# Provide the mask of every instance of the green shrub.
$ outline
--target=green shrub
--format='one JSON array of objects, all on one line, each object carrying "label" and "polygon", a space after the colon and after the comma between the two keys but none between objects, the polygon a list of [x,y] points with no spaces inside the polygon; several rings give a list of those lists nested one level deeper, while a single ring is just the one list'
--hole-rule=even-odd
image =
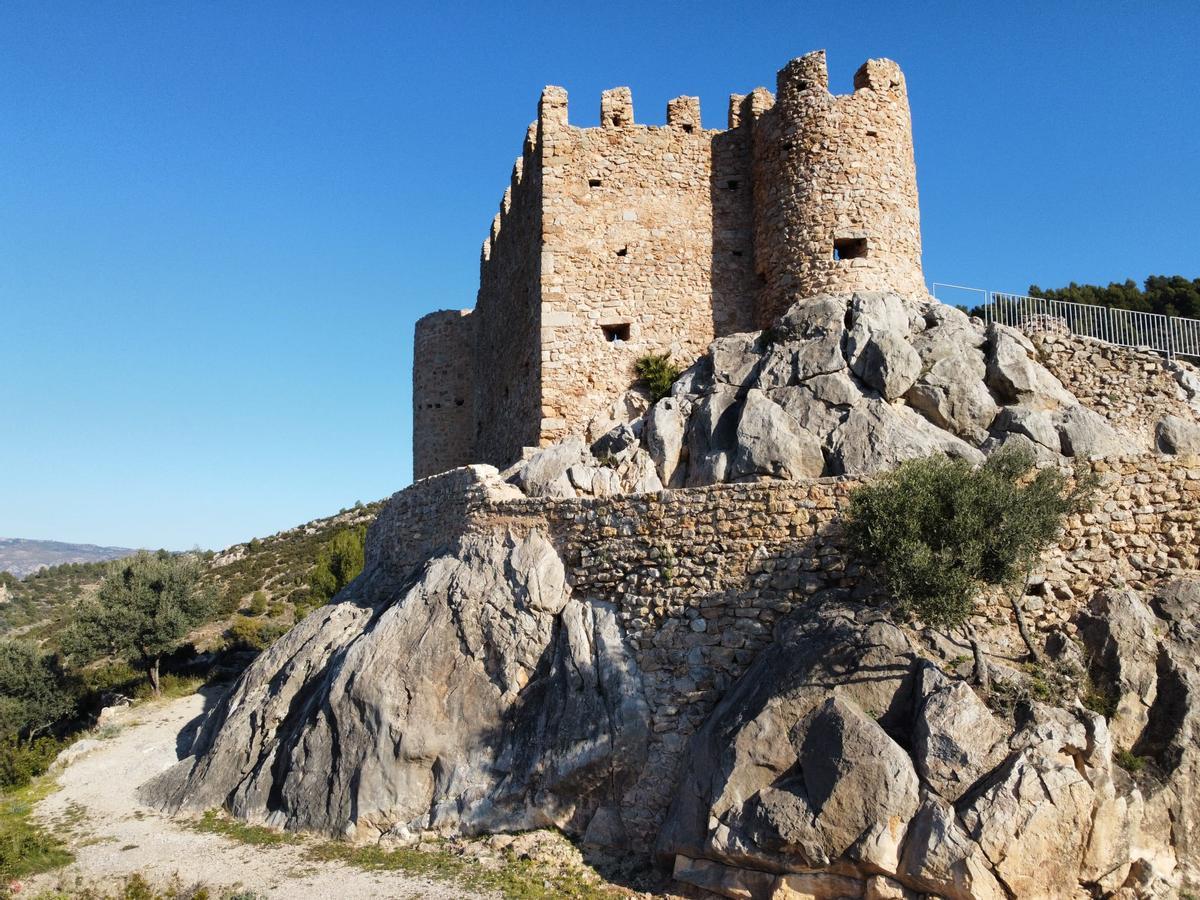
[{"label": "green shrub", "polygon": [[252,595],[248,610],[248,615],[253,616],[261,616],[266,612],[268,602],[266,593],[261,590],[257,590]]},{"label": "green shrub", "polygon": [[232,649],[239,649],[261,651],[268,647],[288,630],[286,625],[266,620],[237,616],[226,632]]},{"label": "green shrub", "polygon": [[26,785],[33,779],[46,771],[65,744],[55,738],[46,736],[22,744],[11,738],[0,741],[0,789],[5,791]]},{"label": "green shrub", "polygon": [[42,653],[33,645],[18,641],[0,641],[0,739],[29,740],[47,732],[74,713],[76,705],[74,685],[64,671],[57,657]]},{"label": "green shrub", "polygon": [[894,471],[853,491],[846,527],[850,545],[855,553],[878,564],[894,601],[916,613],[928,625],[947,628],[963,625],[971,614],[976,597],[984,585],[1011,586],[1027,575],[1040,552],[1054,541],[1067,515],[1082,508],[1090,488],[1089,480],[1080,478],[1072,489],[1058,469],[1045,468],[1028,478],[1034,460],[1030,454],[1012,452],[995,454],[979,467],[940,455],[904,463]]},{"label": "green shrub", "polygon": [[361,525],[337,532],[328,543],[322,547],[318,553],[316,563],[310,575],[310,594],[314,607],[329,601],[361,572],[364,564],[365,526]]},{"label": "green shrub", "polygon": [[71,861],[72,856],[54,836],[44,831],[33,822],[31,815],[33,805],[49,794],[54,788],[48,779],[40,779],[34,784],[0,795],[0,890],[5,890],[9,881],[57,868]]},{"label": "green shrub", "polygon": [[652,402],[656,402],[669,394],[673,383],[682,375],[682,370],[672,362],[670,353],[661,354],[649,353],[635,361],[634,368],[640,382],[650,393]]},{"label": "green shrub", "polygon": [[1147,758],[1133,754],[1132,752],[1121,747],[1114,755],[1114,760],[1119,766],[1132,774],[1138,773],[1144,770],[1147,763]]}]

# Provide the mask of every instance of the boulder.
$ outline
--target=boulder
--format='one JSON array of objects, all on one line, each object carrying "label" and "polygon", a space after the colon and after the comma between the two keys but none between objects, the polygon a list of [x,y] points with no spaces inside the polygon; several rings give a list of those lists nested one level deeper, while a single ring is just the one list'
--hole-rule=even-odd
[{"label": "boulder", "polygon": [[1090,662],[1090,675],[1096,689],[1111,698],[1114,709],[1107,727],[1118,745],[1126,749],[1132,748],[1142,733],[1157,695],[1158,621],[1153,613],[1134,591],[1109,589],[1094,595],[1087,610],[1077,617],[1077,626]]},{"label": "boulder", "polygon": [[369,567],[332,603],[313,612],[258,658],[209,714],[187,758],[140,789],[146,803],[169,810],[223,807],[252,822],[364,839],[436,829],[467,834],[556,826],[581,833],[597,808],[615,804],[644,764],[651,730],[638,668],[611,605],[573,597],[554,546],[536,529],[520,535],[500,525],[495,532],[469,534],[448,552],[429,561],[414,580],[390,568],[368,542]]},{"label": "boulder", "polygon": [[845,421],[840,424],[831,439],[831,466],[833,473],[850,475],[869,474],[893,468],[902,461],[941,452],[974,463],[983,462],[983,454],[960,439],[938,428],[907,407],[890,405],[878,399],[869,399],[851,409]]},{"label": "boulder", "polygon": [[1057,427],[1059,432],[1063,454],[1072,457],[1087,459],[1121,455],[1138,449],[1130,441],[1121,438],[1101,415],[1077,403],[1073,403],[1058,413]]},{"label": "boulder", "polygon": [[1155,434],[1158,449],[1164,453],[1186,455],[1200,455],[1200,422],[1186,420],[1176,416],[1168,416],[1157,423]]},{"label": "boulder", "polygon": [[686,484],[692,486],[718,483],[725,480],[730,455],[735,443],[737,428],[741,410],[737,389],[727,385],[717,385],[712,392],[697,400],[689,421],[687,439],[687,453],[689,468]]},{"label": "boulder", "polygon": [[685,437],[688,420],[692,406],[691,400],[679,397],[666,397],[657,402],[646,417],[645,434],[646,447],[654,463],[661,485],[672,488],[682,487],[686,477]]},{"label": "boulder", "polygon": [[908,340],[905,333],[889,331],[875,331],[868,336],[852,357],[851,368],[868,386],[875,389],[887,400],[899,399],[911,388],[921,371],[921,359]]},{"label": "boulder", "polygon": [[920,688],[921,699],[915,722],[913,751],[917,769],[923,779],[946,800],[957,801],[976,781],[999,765],[1007,755],[1009,730],[1001,725],[985,704],[965,681],[948,679],[934,665],[928,664],[921,671]]},{"label": "boulder", "polygon": [[711,343],[708,350],[714,379],[716,383],[741,388],[747,385],[756,375],[762,360],[764,344],[760,333],[740,333],[718,338]]},{"label": "boulder", "polygon": [[803,428],[777,404],[760,390],[752,389],[746,395],[736,433],[736,448],[731,471],[731,478],[764,475],[779,478],[802,478],[817,477],[822,474],[825,462],[819,441]]},{"label": "boulder", "polygon": [[986,383],[1002,403],[1020,403],[1040,409],[1053,409],[1074,403],[1075,399],[1054,376],[1036,361],[1033,346],[1020,332],[994,322],[988,326],[988,345]]},{"label": "boulder", "polygon": [[518,468],[513,481],[529,497],[572,497],[577,495],[567,473],[572,466],[590,461],[590,453],[582,438],[577,436],[571,436],[537,451]]},{"label": "boulder", "polygon": [[999,408],[983,382],[986,369],[982,353],[972,348],[965,348],[958,351],[937,357],[920,375],[904,396],[909,404],[935,425],[977,445],[986,439],[988,429],[996,417]]}]

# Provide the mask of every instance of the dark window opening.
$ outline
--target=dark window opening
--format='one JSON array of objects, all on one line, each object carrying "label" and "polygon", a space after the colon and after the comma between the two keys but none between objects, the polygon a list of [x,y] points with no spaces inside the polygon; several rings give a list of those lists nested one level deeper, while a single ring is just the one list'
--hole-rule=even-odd
[{"label": "dark window opening", "polygon": [[601,179],[597,178],[593,178],[588,180],[588,184],[590,188],[596,188],[600,187],[602,183]]},{"label": "dark window opening", "polygon": [[869,137],[878,137],[878,132],[873,129],[868,129],[865,134]]},{"label": "dark window opening", "polygon": [[867,238],[840,238],[834,240],[834,259],[843,260],[867,257]]},{"label": "dark window opening", "polygon": [[617,324],[600,325],[606,341],[611,343],[620,342],[627,342],[630,338],[630,323],[615,323]]},{"label": "dark window opening", "polygon": [[455,399],[455,406],[457,407],[461,407],[463,406],[465,401],[462,399]]},{"label": "dark window opening", "polygon": [[727,183],[727,188],[730,190],[737,190],[741,183],[737,180],[729,180]]},{"label": "dark window opening", "polygon": [[624,247],[616,251],[616,255],[619,257],[625,257],[628,252],[628,247]]},{"label": "dark window opening", "polygon": [[742,257],[743,255],[743,251],[741,250],[733,250],[731,254],[735,257]]},{"label": "dark window opening", "polygon": [[682,130],[686,133],[692,133],[694,129],[693,125],[689,123],[682,125]]}]

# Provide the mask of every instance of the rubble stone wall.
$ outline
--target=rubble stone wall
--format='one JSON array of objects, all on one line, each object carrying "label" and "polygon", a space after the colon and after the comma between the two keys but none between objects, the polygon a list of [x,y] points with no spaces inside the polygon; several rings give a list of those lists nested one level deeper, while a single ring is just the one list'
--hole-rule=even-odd
[{"label": "rubble stone wall", "polygon": [[[651,712],[653,737],[648,773],[630,790],[623,812],[628,826],[650,835],[662,819],[685,744],[725,690],[771,640],[775,622],[805,600],[833,588],[868,596],[878,588],[844,553],[838,521],[857,479],[841,478],[726,485],[597,499],[503,499],[476,470],[459,470],[419,484],[420,498],[407,506],[407,516],[466,516],[459,526],[422,526],[391,514],[372,534],[369,556],[405,538],[399,528],[416,529],[408,544],[429,546],[429,532],[448,540],[463,530],[546,530],[561,551],[576,595],[614,604],[641,671]],[[1025,600],[1032,619],[1042,631],[1063,626],[1100,586],[1118,581],[1143,590],[1168,577],[1200,569],[1200,459],[1146,455],[1090,463],[1100,482],[1093,509],[1069,520],[1059,545],[1046,553],[1037,592]],[[453,500],[453,492],[468,482],[475,485],[468,501]],[[1006,621],[1010,610],[998,603],[987,616]],[[447,491],[440,485],[450,478],[458,479]]]},{"label": "rubble stone wall", "polygon": [[1143,451],[1155,449],[1155,425],[1166,416],[1176,416],[1190,421],[1197,417],[1170,366],[1189,366],[1182,362],[1171,363],[1160,354],[1146,350],[1118,347],[1076,336],[1057,329],[1037,329],[1029,332],[1042,362],[1082,403],[1103,415],[1113,427],[1132,437],[1141,438]]}]

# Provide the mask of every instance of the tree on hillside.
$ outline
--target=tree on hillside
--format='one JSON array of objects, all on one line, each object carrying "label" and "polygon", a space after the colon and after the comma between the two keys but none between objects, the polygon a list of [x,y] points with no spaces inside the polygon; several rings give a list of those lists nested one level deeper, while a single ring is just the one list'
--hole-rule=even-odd
[{"label": "tree on hillside", "polygon": [[145,672],[155,695],[160,693],[160,660],[178,647],[191,628],[203,621],[214,603],[211,592],[200,588],[201,569],[197,559],[189,555],[175,556],[160,550],[156,555],[143,552],[134,557],[112,564],[94,600],[84,603],[78,610],[75,623],[64,639],[64,644],[72,653],[89,660],[107,655],[122,657]]},{"label": "tree on hillside", "polygon": [[313,600],[318,604],[328,602],[362,571],[364,564],[365,524],[337,532],[318,553],[317,560],[310,576],[310,587]]},{"label": "tree on hillside", "polygon": [[965,461],[939,455],[909,462],[853,492],[846,527],[851,550],[879,566],[893,600],[930,627],[963,630],[974,651],[976,682],[988,686],[987,667],[970,619],[984,585],[1000,586],[1010,599],[1023,640],[1035,661],[1041,658],[1027,627],[1021,601],[1040,553],[1054,542],[1068,514],[1084,509],[1093,486],[1090,477],[1077,475],[1073,486],[1058,469],[1044,468],[1031,475],[1034,457],[1022,452],[1000,452],[975,469]]},{"label": "tree on hillside", "polygon": [[29,742],[48,731],[74,712],[75,700],[70,681],[57,657],[42,653],[33,645],[16,641],[0,641],[0,739]]},{"label": "tree on hillside", "polygon": [[1043,289],[1036,285],[1029,286],[1029,296],[1105,307],[1189,318],[1200,318],[1200,278],[1191,280],[1181,276],[1152,275],[1147,278],[1141,289],[1131,278],[1122,283],[1113,282],[1105,287],[1072,282],[1064,288]]}]

